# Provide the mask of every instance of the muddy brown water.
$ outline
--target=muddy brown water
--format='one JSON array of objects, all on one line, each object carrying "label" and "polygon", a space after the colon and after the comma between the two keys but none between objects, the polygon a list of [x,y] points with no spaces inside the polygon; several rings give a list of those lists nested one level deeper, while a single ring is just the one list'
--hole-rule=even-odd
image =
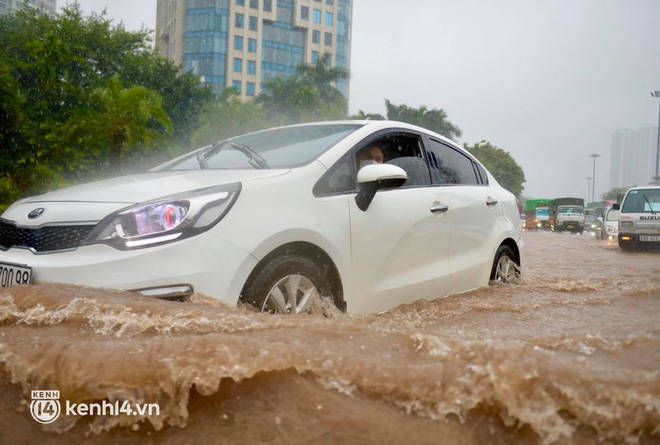
[{"label": "muddy brown water", "polygon": [[[322,314],[287,317],[263,315],[239,308],[229,308],[200,295],[188,303],[159,301],[126,293],[59,285],[15,287],[0,292],[0,444],[115,443],[194,444],[205,443],[457,443],[466,444],[603,443],[660,443],[660,253],[621,253],[613,243],[567,234],[527,233],[523,256],[524,282],[519,285],[497,285],[433,301],[421,301],[381,314],[356,319],[330,310]],[[159,403],[159,416],[60,416],[56,422],[43,427],[30,417],[30,390],[57,389],[71,403],[129,400],[134,403]]]}]

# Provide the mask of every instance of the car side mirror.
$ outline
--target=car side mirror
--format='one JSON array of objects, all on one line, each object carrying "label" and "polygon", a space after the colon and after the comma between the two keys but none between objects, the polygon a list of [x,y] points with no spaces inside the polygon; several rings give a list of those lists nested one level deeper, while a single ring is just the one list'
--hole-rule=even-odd
[{"label": "car side mirror", "polygon": [[401,187],[407,181],[407,174],[403,169],[395,165],[383,164],[373,164],[362,167],[359,171],[357,177],[359,188],[356,198],[356,204],[360,210],[366,211],[371,203],[377,191],[384,189],[389,189]]},{"label": "car side mirror", "polygon": [[616,203],[615,202],[612,206],[613,210],[620,210],[620,204]]},{"label": "car side mirror", "polygon": [[599,216],[597,219],[597,221],[598,221],[602,223],[603,222],[603,218]]}]

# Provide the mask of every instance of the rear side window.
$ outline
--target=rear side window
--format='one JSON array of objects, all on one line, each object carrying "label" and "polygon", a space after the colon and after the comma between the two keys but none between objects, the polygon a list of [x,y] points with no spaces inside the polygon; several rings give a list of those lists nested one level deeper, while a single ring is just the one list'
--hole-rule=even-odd
[{"label": "rear side window", "polygon": [[471,159],[459,151],[435,140],[431,139],[430,143],[429,164],[433,181],[436,184],[479,185],[479,180]]},{"label": "rear side window", "polygon": [[482,183],[483,185],[487,185],[489,184],[488,177],[486,171],[480,164],[476,163],[475,164],[481,177]]}]

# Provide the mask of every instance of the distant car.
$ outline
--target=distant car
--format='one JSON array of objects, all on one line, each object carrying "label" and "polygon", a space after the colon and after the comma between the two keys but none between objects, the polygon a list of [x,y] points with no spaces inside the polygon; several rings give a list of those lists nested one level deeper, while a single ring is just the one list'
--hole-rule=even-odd
[{"label": "distant car", "polygon": [[[341,309],[356,314],[379,312],[422,298],[431,299],[488,285],[489,280],[514,281],[520,261],[521,235],[520,212],[514,196],[499,185],[483,166],[461,147],[439,135],[411,125],[384,121],[348,121],[283,127],[240,136],[199,149],[145,173],[82,185],[15,202],[0,218],[0,285],[57,282],[127,290],[162,298],[183,298],[197,291],[236,305],[239,299],[260,311],[286,314],[306,312],[318,294],[329,297]],[[362,159],[376,147],[382,152],[385,162]]]},{"label": "distant car", "polygon": [[596,215],[595,210],[591,209],[585,209],[585,222],[584,227],[585,232],[592,234],[597,236],[597,229],[599,225],[599,222]]},{"label": "distant car", "polygon": [[627,191],[621,205],[613,204],[614,208],[621,211],[620,222],[620,228],[618,234],[618,241],[619,245],[622,250],[632,250],[644,246],[660,246],[660,186],[648,186],[646,187],[635,187]]},{"label": "distant car", "polygon": [[598,224],[596,230],[596,237],[602,239],[616,239],[618,235],[619,220],[620,216],[620,211],[616,210],[612,207],[605,207],[602,217],[598,217]]}]

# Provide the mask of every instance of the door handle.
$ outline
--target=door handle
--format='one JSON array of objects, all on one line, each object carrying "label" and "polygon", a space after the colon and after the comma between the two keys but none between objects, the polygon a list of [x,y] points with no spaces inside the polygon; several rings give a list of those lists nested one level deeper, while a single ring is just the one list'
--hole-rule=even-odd
[{"label": "door handle", "polygon": [[447,205],[442,204],[438,205],[435,205],[431,206],[429,210],[433,213],[441,213],[445,212],[449,210],[449,206]]},{"label": "door handle", "polygon": [[486,202],[487,206],[493,206],[497,204],[498,202],[498,201],[494,199],[489,197]]}]

